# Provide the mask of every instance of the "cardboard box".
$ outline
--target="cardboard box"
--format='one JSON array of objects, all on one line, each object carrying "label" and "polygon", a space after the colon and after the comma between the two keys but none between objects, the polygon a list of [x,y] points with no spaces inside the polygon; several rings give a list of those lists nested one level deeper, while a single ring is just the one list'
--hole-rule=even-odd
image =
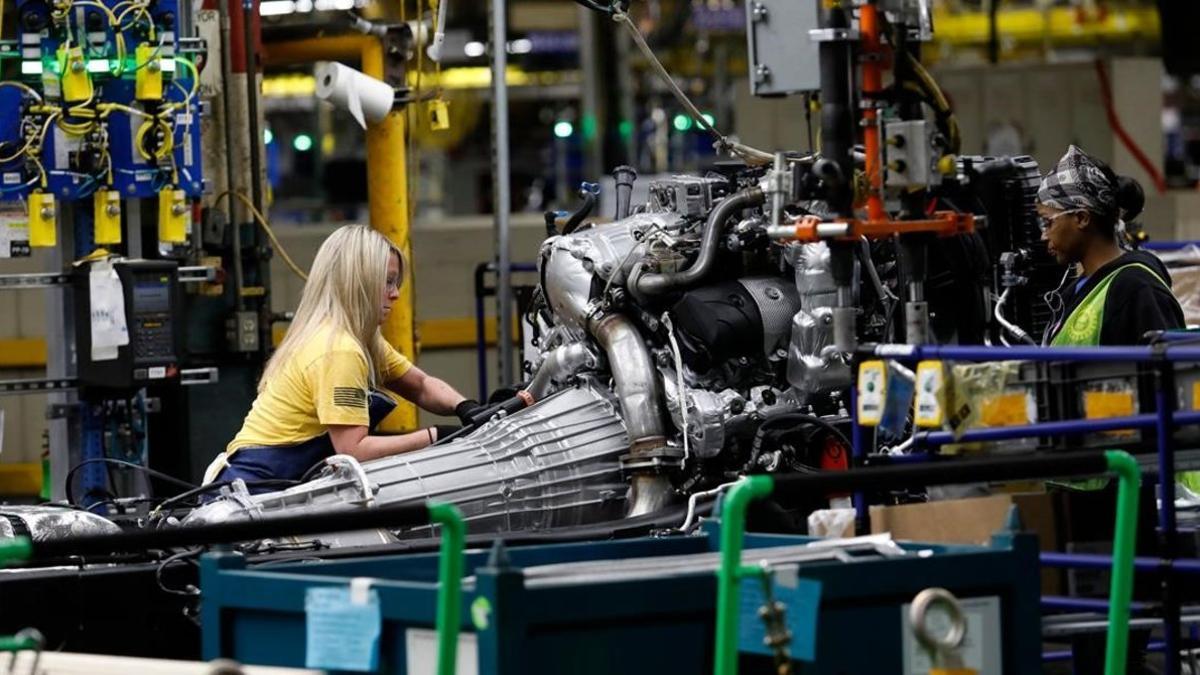
[{"label": "cardboard box", "polygon": [[[872,533],[891,532],[893,539],[942,544],[986,545],[993,534],[1004,527],[1011,507],[1016,506],[1020,515],[1024,531],[1037,534],[1041,551],[1055,551],[1058,543],[1052,497],[1045,493],[1021,493],[893,506],[871,506],[870,511]],[[1057,595],[1061,586],[1058,570],[1047,569],[1042,571],[1043,593]]]}]

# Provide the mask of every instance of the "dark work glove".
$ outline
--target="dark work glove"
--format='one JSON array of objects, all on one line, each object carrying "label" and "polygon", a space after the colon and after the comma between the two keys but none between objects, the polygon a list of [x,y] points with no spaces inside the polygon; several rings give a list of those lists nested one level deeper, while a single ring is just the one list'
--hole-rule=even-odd
[{"label": "dark work glove", "polygon": [[455,408],[455,415],[459,418],[463,425],[467,425],[471,424],[471,417],[484,408],[477,401],[470,399],[466,399],[458,404]]},{"label": "dark work glove", "polygon": [[451,425],[435,425],[435,443],[440,441],[462,430],[463,426]]}]

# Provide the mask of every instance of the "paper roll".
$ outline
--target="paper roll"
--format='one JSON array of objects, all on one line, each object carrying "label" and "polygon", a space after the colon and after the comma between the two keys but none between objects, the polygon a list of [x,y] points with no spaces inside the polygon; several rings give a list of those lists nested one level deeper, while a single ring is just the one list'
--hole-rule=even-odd
[{"label": "paper roll", "polygon": [[349,111],[359,124],[365,129],[368,121],[373,122],[382,121],[392,109],[395,95],[391,85],[366,75],[359,71],[336,62],[318,62],[315,71],[317,97]]}]

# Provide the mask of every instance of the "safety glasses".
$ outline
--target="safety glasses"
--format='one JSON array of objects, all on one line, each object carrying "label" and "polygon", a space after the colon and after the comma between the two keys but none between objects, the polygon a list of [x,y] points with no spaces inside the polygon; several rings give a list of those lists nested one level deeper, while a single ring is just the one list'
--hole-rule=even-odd
[{"label": "safety glasses", "polygon": [[1043,216],[1039,214],[1038,221],[1041,231],[1044,232],[1048,231],[1058,219],[1068,215],[1078,214],[1086,211],[1086,209],[1073,209],[1060,212],[1051,216]]}]

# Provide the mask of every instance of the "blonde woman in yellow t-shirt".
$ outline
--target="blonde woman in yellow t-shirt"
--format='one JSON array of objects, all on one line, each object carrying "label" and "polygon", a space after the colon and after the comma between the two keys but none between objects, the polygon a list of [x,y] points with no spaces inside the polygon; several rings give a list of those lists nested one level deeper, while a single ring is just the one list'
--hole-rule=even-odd
[{"label": "blonde woman in yellow t-shirt", "polygon": [[437,439],[436,427],[400,435],[378,436],[368,433],[396,404],[378,390],[386,388],[435,414],[467,416],[478,407],[443,381],[421,371],[383,339],[379,327],[391,312],[404,276],[402,255],[386,238],[366,226],[352,225],[339,228],[324,241],[315,258],[294,319],[282,343],[267,363],[255,400],[238,434],[208,470],[205,482],[243,479],[250,483],[273,479],[299,479],[318,462],[336,453],[365,461],[427,447]]}]

